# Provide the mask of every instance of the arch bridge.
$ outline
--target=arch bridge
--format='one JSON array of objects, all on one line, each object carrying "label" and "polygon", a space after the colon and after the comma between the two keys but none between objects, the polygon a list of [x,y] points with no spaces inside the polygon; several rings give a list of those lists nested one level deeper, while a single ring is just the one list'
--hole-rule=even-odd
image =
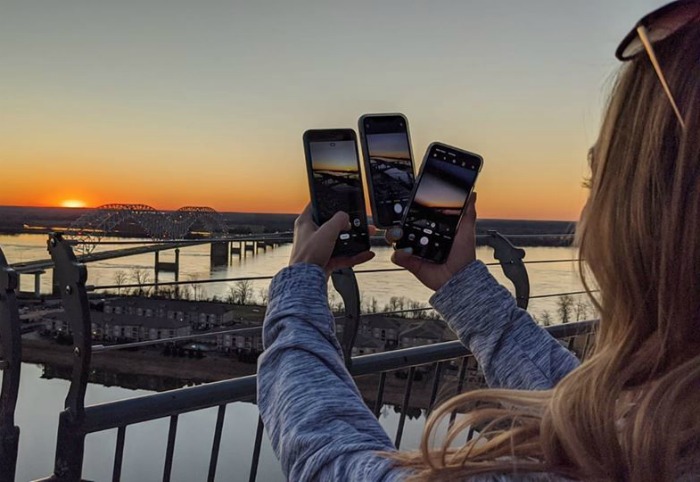
[{"label": "arch bridge", "polygon": [[80,217],[71,224],[70,229],[76,239],[80,241],[84,252],[90,253],[102,237],[115,232],[119,228],[129,226],[129,231],[122,234],[143,234],[154,240],[166,240],[182,239],[195,230],[200,233],[215,234],[228,234],[228,227],[222,215],[210,207],[189,206],[183,207],[175,211],[162,211],[145,204],[105,204]]}]

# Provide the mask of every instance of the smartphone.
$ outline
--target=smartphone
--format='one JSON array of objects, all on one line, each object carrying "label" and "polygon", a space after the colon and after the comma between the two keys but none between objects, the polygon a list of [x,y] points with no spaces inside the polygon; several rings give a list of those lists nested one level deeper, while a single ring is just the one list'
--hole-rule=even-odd
[{"label": "smartphone", "polygon": [[414,169],[407,118],[401,114],[367,114],[360,117],[358,124],[368,188],[374,223],[377,227],[387,229],[401,224],[405,209],[409,202],[414,185]]},{"label": "smartphone", "polygon": [[403,220],[403,236],[396,244],[397,249],[410,249],[412,254],[438,264],[445,262],[451,250],[455,233],[461,219],[483,163],[483,159],[479,155],[436,142],[428,147],[411,200]]},{"label": "smartphone", "polygon": [[352,256],[370,249],[368,227],[364,194],[359,162],[356,133],[351,129],[330,129],[326,130],[309,130],[304,133],[303,138],[310,189],[314,220],[319,226],[329,220],[340,210],[349,214],[351,226],[349,230],[341,232],[335,244],[333,256]]}]

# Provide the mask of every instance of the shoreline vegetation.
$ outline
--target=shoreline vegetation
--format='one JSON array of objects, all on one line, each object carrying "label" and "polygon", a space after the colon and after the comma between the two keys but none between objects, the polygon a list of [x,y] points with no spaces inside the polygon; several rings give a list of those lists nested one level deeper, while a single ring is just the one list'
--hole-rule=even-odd
[{"label": "shoreline vegetation", "polygon": [[[158,350],[141,350],[125,352],[114,351],[92,354],[89,382],[109,387],[114,386],[134,390],[146,390],[160,392],[252,375],[256,374],[256,364],[245,364],[224,356],[208,356],[200,359],[163,357]],[[65,345],[59,345],[45,340],[23,339],[23,362],[41,366],[42,378],[71,380],[72,370],[72,347]],[[433,367],[424,367],[414,379],[410,408],[416,411],[411,418],[417,418],[428,405],[432,387]],[[407,371],[397,371],[385,378],[384,404],[398,406],[403,402]],[[354,378],[365,400],[370,406],[374,405],[379,375],[369,375]],[[446,367],[438,396],[444,394],[446,398],[454,393],[458,384],[457,373],[458,367],[453,364]],[[464,389],[476,389],[484,386],[483,378],[472,369],[465,380]]]},{"label": "shoreline vegetation", "polygon": [[[191,339],[174,344],[166,342],[143,348],[96,352],[92,355],[90,382],[107,386],[162,391],[188,386],[230,379],[255,374],[257,358],[261,352],[253,348],[250,353],[239,350],[227,353],[213,350],[202,353],[179,350],[177,356],[175,348],[194,343],[207,343],[206,339]],[[180,299],[204,304],[229,304],[235,321],[219,327],[223,330],[261,326],[268,295],[266,288],[254,291],[250,281],[240,281],[231,286],[226,299],[206,298],[201,292],[180,288]],[[60,378],[70,380],[73,357],[70,338],[45,332],[43,336],[35,332],[23,336],[23,361],[42,365],[44,378]],[[379,323],[393,322],[408,329],[440,319],[434,310],[386,315],[381,313],[426,308],[427,304],[397,295],[382,306],[372,296],[363,300],[361,312]],[[534,317],[542,326],[586,320],[596,315],[586,298],[567,295],[558,298],[556,313],[545,311]],[[173,300],[173,292],[164,293],[162,289],[157,293],[149,289],[122,289],[117,291],[101,293],[91,298],[93,306],[104,304],[104,299],[121,300]],[[400,371],[388,378],[386,404],[401,404],[406,373]],[[426,394],[417,394],[411,405],[420,408],[422,401],[427,400],[432,371],[429,367],[420,372],[417,389],[425,385]],[[370,400],[376,389],[377,377],[368,376],[356,380],[366,398]],[[343,303],[339,296],[329,288],[329,305],[336,316],[343,316]],[[143,272],[128,274],[119,272],[114,275],[125,282],[137,278],[147,283]],[[467,380],[473,388],[479,387],[483,382],[475,368]],[[96,338],[94,344],[118,344],[130,341],[106,341]],[[35,309],[42,309],[33,301],[31,306]],[[202,334],[194,331],[193,335]]]}]

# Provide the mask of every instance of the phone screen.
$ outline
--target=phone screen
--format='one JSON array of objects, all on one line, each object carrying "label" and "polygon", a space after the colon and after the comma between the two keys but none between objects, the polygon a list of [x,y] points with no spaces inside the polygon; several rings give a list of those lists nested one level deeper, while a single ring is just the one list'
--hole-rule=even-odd
[{"label": "phone screen", "polygon": [[369,180],[374,220],[378,226],[385,227],[400,224],[405,209],[408,204],[414,184],[413,164],[407,124],[404,116],[367,116],[361,120],[365,146],[365,155],[369,170]]},{"label": "phone screen", "polygon": [[397,243],[397,249],[411,248],[414,255],[439,263],[445,262],[453,244],[454,236],[465,206],[472,191],[483,160],[477,155],[439,144],[429,147],[414,196],[404,219],[403,236]]},{"label": "phone screen", "polygon": [[336,244],[334,255],[352,255],[369,249],[369,239],[363,191],[358,159],[356,140],[329,140],[315,141],[308,141],[308,155],[312,172],[312,195],[314,196],[315,220],[320,226],[331,218],[339,211],[345,211],[350,217],[351,229],[340,234]]}]

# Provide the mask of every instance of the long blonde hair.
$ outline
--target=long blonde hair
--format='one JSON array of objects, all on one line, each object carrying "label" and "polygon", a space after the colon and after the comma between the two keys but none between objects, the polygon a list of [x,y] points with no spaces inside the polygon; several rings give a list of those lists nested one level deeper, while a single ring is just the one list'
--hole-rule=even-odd
[{"label": "long blonde hair", "polygon": [[[429,417],[419,452],[392,455],[399,464],[415,469],[413,480],[459,480],[482,473],[547,473],[585,480],[657,482],[674,480],[700,461],[700,29],[696,24],[657,45],[658,55],[688,127],[683,131],[646,55],[640,55],[620,70],[594,151],[590,195],[576,233],[582,259],[581,276],[601,317],[593,355],[551,390],[539,392],[503,390],[480,390],[462,394],[442,405]],[[468,411],[435,446],[439,425],[456,410]],[[452,443],[470,427],[476,427],[480,435],[459,448]],[[594,285],[601,291],[597,297],[590,294]],[[700,476],[700,464],[691,468]]]}]

